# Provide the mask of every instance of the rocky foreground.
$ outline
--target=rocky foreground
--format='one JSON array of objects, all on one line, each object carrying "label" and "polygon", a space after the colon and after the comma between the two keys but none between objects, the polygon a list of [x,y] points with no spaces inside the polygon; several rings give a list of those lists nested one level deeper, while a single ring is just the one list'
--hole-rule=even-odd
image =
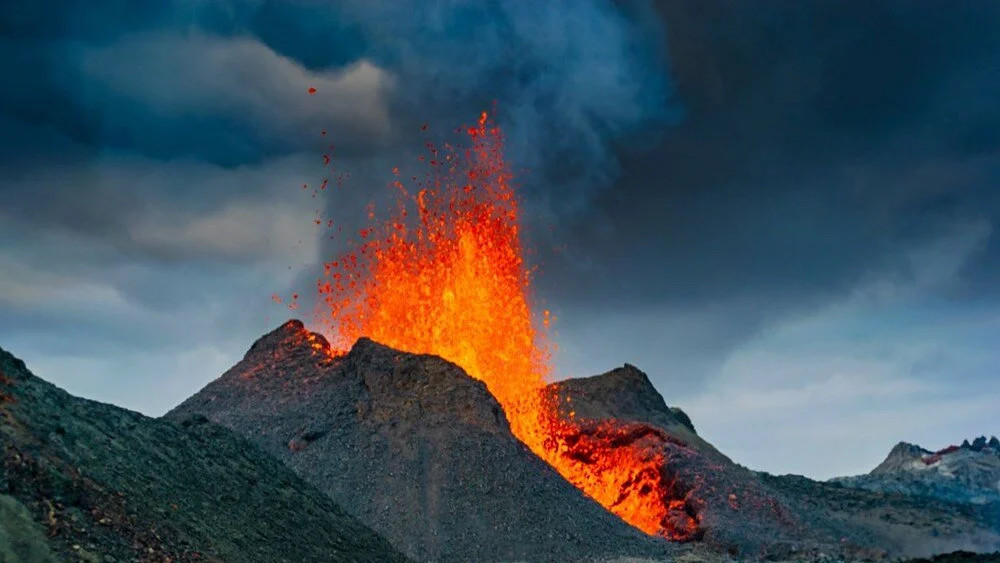
[{"label": "rocky foreground", "polygon": [[194,419],[179,425],[101,403],[77,398],[32,375],[22,362],[0,348],[0,436],[2,440],[0,475],[0,561],[6,563],[71,562],[246,562],[405,561],[404,557],[384,540],[276,460],[221,426]]}]

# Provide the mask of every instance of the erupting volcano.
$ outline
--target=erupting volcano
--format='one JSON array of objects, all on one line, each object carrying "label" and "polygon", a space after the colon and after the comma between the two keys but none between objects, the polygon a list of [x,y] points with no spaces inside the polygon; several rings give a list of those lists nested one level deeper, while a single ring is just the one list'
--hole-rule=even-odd
[{"label": "erupting volcano", "polygon": [[317,282],[322,304],[317,318],[335,350],[346,351],[362,335],[403,351],[438,355],[459,365],[471,376],[484,382],[506,413],[513,433],[566,479],[627,522],[649,534],[680,540],[691,539],[698,531],[697,519],[664,471],[663,436],[611,421],[578,421],[573,414],[560,416],[556,396],[544,389],[550,372],[548,347],[544,331],[550,320],[548,311],[533,316],[529,299],[532,271],[525,263],[520,235],[518,200],[511,185],[512,175],[504,157],[504,134],[483,112],[477,124],[464,130],[469,139],[468,146],[428,145],[430,173],[408,186],[398,176],[393,185],[398,192],[395,209],[388,219],[380,222],[370,213],[371,226],[360,231],[361,241],[348,253],[326,264],[324,276]]}]

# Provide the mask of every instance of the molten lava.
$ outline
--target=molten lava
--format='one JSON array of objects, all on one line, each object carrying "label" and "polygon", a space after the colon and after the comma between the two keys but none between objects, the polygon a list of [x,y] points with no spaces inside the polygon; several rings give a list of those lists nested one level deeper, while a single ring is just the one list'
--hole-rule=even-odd
[{"label": "molten lava", "polygon": [[[397,207],[390,219],[378,223],[370,213],[371,227],[359,231],[361,241],[353,251],[328,263],[317,286],[324,305],[320,320],[334,348],[345,351],[362,335],[407,352],[434,354],[458,364],[471,376],[484,382],[504,409],[514,435],[580,489],[626,521],[645,532],[675,539],[689,539],[697,528],[693,518],[680,509],[685,501],[675,498],[663,470],[664,456],[655,439],[621,440],[618,434],[629,431],[610,422],[593,431],[584,431],[578,423],[558,416],[554,397],[544,391],[549,372],[547,346],[528,302],[532,271],[525,265],[520,237],[518,201],[511,186],[511,174],[503,156],[503,134],[483,112],[477,124],[464,130],[471,142],[466,148],[428,145],[430,173],[409,188],[397,179],[393,185],[398,190]],[[549,319],[546,311],[540,323],[547,327]]]}]

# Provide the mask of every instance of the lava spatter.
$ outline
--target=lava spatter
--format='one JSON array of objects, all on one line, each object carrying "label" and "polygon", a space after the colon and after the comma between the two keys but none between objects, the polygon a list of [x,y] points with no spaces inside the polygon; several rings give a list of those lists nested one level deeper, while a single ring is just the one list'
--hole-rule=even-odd
[{"label": "lava spatter", "polygon": [[[322,305],[318,319],[334,350],[346,351],[361,335],[403,351],[438,355],[461,366],[471,376],[484,382],[506,412],[513,434],[580,489],[627,522],[648,533],[681,540],[691,538],[697,527],[695,517],[679,509],[685,503],[674,495],[664,471],[663,454],[654,437],[626,437],[634,430],[609,420],[596,431],[583,431],[579,424],[558,416],[553,397],[543,391],[550,373],[548,345],[529,304],[532,270],[526,265],[521,241],[519,203],[511,183],[512,175],[504,157],[504,134],[483,112],[476,124],[464,129],[468,147],[427,144],[428,156],[418,159],[430,168],[427,176],[407,187],[394,168],[395,212],[386,220],[377,222],[370,212],[371,225],[359,231],[360,241],[353,250],[325,264],[324,275],[317,283]],[[547,327],[547,311],[540,322]]]}]

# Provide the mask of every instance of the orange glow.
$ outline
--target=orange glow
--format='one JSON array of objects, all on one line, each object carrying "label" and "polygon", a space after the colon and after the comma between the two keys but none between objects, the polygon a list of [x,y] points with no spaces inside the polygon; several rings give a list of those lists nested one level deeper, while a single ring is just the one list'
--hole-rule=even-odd
[{"label": "orange glow", "polygon": [[645,532],[677,539],[688,539],[695,523],[690,518],[679,527],[671,523],[672,501],[663,473],[663,454],[655,440],[615,441],[616,433],[627,431],[611,422],[585,434],[574,420],[560,419],[553,398],[543,391],[550,372],[548,346],[535,321],[547,328],[551,316],[546,310],[540,319],[534,319],[528,298],[532,272],[524,263],[520,234],[518,201],[511,186],[512,177],[503,155],[503,134],[483,112],[477,124],[464,130],[470,141],[466,148],[428,145],[430,174],[409,187],[399,179],[399,169],[392,169],[398,205],[389,220],[378,222],[370,212],[371,225],[357,233],[361,240],[355,250],[326,264],[318,286],[323,306],[320,321],[335,350],[346,351],[361,335],[407,352],[436,354],[459,365],[471,376],[484,382],[504,409],[514,435],[580,489],[626,521]]}]

